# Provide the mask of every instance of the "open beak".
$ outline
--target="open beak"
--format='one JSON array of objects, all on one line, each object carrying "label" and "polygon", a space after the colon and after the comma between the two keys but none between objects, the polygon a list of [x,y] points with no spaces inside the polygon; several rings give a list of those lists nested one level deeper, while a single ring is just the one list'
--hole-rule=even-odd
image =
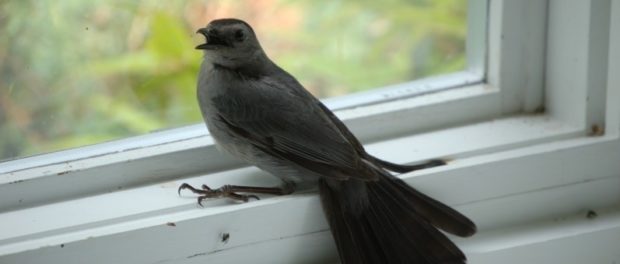
[{"label": "open beak", "polygon": [[196,49],[203,50],[207,49],[211,49],[209,47],[209,40],[207,28],[201,28],[196,31],[196,34],[203,34],[201,35],[205,36],[205,43],[199,45],[194,48]]},{"label": "open beak", "polygon": [[195,47],[195,49],[204,50],[209,50],[216,49],[222,46],[229,46],[229,43],[228,43],[221,38],[215,33],[211,30],[209,30],[205,27],[206,28],[201,28],[196,31],[197,34],[201,34],[205,36],[206,42]]}]

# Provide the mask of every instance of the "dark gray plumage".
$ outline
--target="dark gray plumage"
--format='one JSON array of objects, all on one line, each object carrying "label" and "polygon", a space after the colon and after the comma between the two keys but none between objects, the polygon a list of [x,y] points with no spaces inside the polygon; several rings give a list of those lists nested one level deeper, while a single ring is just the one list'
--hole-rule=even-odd
[{"label": "dark gray plumage", "polygon": [[200,190],[184,183],[178,190],[189,189],[201,195],[199,199],[223,196],[245,201],[254,196],[248,193],[288,194],[297,189],[318,186],[323,206],[339,251],[342,263],[465,263],[465,256],[438,228],[459,236],[469,236],[475,233],[476,227],[469,219],[445,205],[417,191],[386,171],[405,172],[444,164],[440,159],[417,165],[400,165],[381,160],[367,153],[361,144],[340,120],[293,77],[270,60],[262,49],[252,28],[245,22],[235,19],[213,20],[208,26],[197,31],[206,37],[207,42],[195,48],[204,50],[204,60],[200,70],[198,84],[198,101],[208,128],[219,148],[282,179],[284,183],[281,187],[268,188],[262,187],[226,186],[214,190],[205,185]]}]

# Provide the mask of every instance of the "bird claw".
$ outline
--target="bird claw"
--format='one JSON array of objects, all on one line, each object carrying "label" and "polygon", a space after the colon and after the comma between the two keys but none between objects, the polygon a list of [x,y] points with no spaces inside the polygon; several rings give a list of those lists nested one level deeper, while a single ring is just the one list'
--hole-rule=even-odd
[{"label": "bird claw", "polygon": [[247,199],[248,202],[250,198],[253,198],[258,201],[259,200],[261,199],[257,196],[255,195],[246,195]]},{"label": "bird claw", "polygon": [[186,183],[184,183],[178,187],[178,192],[180,196],[181,190],[187,189],[196,194],[200,195],[197,199],[197,203],[203,208],[203,201],[209,198],[219,198],[226,197],[235,200],[243,202],[247,202],[253,198],[257,200],[261,200],[258,196],[254,195],[245,195],[237,193],[234,190],[230,185],[225,185],[217,189],[213,189],[203,183],[200,190]]},{"label": "bird claw", "polygon": [[177,191],[179,196],[181,195],[181,190],[188,189],[192,190],[192,192],[195,192],[195,188],[194,188],[190,185],[186,183],[184,183],[180,185]]},{"label": "bird claw", "polygon": [[200,207],[204,207],[202,203],[203,199],[204,200],[208,198],[204,196],[200,196],[197,198],[197,202]]}]

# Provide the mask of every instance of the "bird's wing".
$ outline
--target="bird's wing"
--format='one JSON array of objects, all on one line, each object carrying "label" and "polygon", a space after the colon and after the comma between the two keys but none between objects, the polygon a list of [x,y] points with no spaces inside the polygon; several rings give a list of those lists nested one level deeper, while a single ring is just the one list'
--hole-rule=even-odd
[{"label": "bird's wing", "polygon": [[275,79],[263,78],[233,88],[224,96],[214,98],[215,107],[220,110],[219,117],[237,137],[242,139],[271,155],[284,159],[310,170],[331,178],[345,179],[350,177],[367,180],[376,179],[377,175],[366,169],[355,148],[340,131],[331,120],[316,103],[314,97],[305,91],[296,81],[293,83]]}]

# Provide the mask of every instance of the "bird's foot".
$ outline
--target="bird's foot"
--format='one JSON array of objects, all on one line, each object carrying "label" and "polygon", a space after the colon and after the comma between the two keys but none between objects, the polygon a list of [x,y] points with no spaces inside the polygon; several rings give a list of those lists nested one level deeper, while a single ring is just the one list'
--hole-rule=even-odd
[{"label": "bird's foot", "polygon": [[222,198],[224,197],[243,202],[248,202],[252,198],[259,200],[259,197],[255,195],[248,195],[240,194],[235,191],[236,186],[230,185],[225,185],[217,189],[213,189],[204,184],[201,187],[201,189],[198,189],[184,182],[178,189],[179,196],[181,191],[187,189],[196,194],[200,195],[197,199],[199,205],[202,206],[202,202],[206,199],[211,198]]}]

